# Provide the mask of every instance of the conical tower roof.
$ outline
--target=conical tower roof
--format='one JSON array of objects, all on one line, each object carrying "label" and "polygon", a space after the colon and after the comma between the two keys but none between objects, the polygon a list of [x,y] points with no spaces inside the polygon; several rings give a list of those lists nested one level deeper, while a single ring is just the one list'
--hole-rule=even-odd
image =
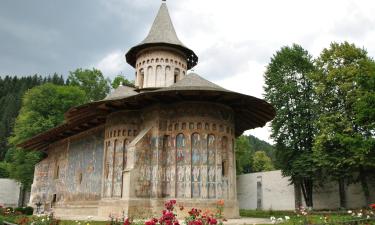
[{"label": "conical tower roof", "polygon": [[198,58],[193,51],[186,47],[178,38],[171,19],[168,10],[167,6],[165,2],[163,2],[160,7],[156,17],[148,34],[146,38],[139,44],[131,48],[126,54],[126,61],[135,68],[135,64],[137,55],[140,51],[149,47],[162,46],[166,46],[170,47],[175,48],[183,52],[185,56],[187,61],[187,65],[188,69],[194,67],[198,63]]}]

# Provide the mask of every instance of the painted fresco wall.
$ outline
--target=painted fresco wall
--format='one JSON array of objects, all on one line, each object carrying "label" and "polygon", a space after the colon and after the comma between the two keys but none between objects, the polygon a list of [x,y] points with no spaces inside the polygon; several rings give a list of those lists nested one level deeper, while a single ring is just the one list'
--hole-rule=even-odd
[{"label": "painted fresco wall", "polygon": [[127,146],[138,134],[139,130],[139,126],[138,115],[133,112],[117,112],[112,114],[108,117],[105,129],[104,155],[104,159],[103,163],[104,167],[103,178],[103,189],[102,194],[103,198],[121,198],[123,195],[124,184],[123,183],[123,170],[126,168],[128,151]]},{"label": "painted fresco wall", "polygon": [[103,158],[103,130],[96,132],[81,138],[74,139],[69,143],[67,177],[65,180],[66,189],[69,194],[65,195],[65,201],[90,200],[99,200],[101,196],[102,166]]},{"label": "painted fresco wall", "polygon": [[36,165],[35,168],[30,200],[30,204],[34,206],[36,202],[40,202],[44,204],[44,209],[48,211],[52,205],[60,205],[65,202],[81,200],[86,200],[90,201],[100,199],[103,153],[103,128],[96,128],[77,136],[55,143],[49,147],[48,156]]},{"label": "painted fresco wall", "polygon": [[140,140],[136,150],[136,161],[133,173],[137,173],[137,182],[135,186],[135,197],[141,198],[150,197],[167,197],[195,199],[207,198],[214,199],[222,198],[227,199],[236,199],[235,192],[235,170],[233,152],[234,129],[233,124],[234,118],[231,110],[223,106],[209,103],[204,104],[192,102],[191,103],[159,106],[155,106],[145,110],[142,114],[143,126],[152,126],[154,130]]}]

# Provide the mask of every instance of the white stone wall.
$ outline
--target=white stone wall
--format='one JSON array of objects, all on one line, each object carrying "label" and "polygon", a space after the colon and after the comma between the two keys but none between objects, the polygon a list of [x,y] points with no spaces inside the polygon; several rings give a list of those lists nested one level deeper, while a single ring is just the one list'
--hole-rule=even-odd
[{"label": "white stone wall", "polygon": [[287,177],[282,177],[280,170],[275,171],[263,172],[247,174],[237,176],[237,198],[241,209],[257,209],[257,182],[258,180],[262,182],[261,194],[262,196],[262,209],[267,210],[271,209],[276,210],[285,210],[294,209],[294,189],[293,185],[289,185],[289,181]]},{"label": "white stone wall", "polygon": [[186,74],[187,66],[187,62],[182,56],[182,55],[174,51],[169,50],[155,49],[150,50],[142,52],[137,58],[136,65],[136,74],[135,85],[139,88],[154,88],[167,87],[173,84],[184,77]]},{"label": "white stone wall", "polygon": [[18,206],[18,204],[20,193],[20,184],[17,182],[11,179],[0,178],[0,205],[5,206],[9,206],[14,207]]},{"label": "white stone wall", "polygon": [[[240,209],[257,209],[257,181],[261,179],[262,183],[261,193],[262,205],[263,210],[273,209],[274,210],[294,210],[295,206],[294,186],[290,184],[289,177],[282,177],[281,170],[276,171],[262,172],[241,175],[237,176],[237,196],[239,203]],[[334,182],[330,182],[320,187],[314,187],[313,198],[314,209],[336,209],[340,207],[340,202],[338,184]],[[366,203],[360,183],[348,185],[346,188],[347,206],[349,208],[358,208],[365,207]],[[375,202],[375,181],[369,181],[369,185],[371,202]]]}]

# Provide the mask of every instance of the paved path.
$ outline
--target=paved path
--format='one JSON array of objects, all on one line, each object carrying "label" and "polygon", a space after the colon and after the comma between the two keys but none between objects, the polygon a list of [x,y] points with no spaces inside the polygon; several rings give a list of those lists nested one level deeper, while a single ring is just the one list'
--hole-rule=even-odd
[{"label": "paved path", "polygon": [[247,224],[245,225],[260,224],[271,224],[271,223],[270,219],[266,218],[258,218],[242,217],[243,218],[235,219],[229,219],[228,221],[224,222],[224,225],[242,225]]}]

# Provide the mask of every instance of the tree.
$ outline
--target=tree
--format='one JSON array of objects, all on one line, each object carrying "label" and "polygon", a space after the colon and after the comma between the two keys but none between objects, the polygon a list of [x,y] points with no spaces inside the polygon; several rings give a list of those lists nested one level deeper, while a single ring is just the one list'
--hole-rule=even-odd
[{"label": "tree", "polygon": [[54,74],[52,77],[50,76],[42,78],[41,76],[37,75],[21,77],[13,76],[6,76],[3,78],[0,77],[0,105],[6,107],[0,107],[0,160],[4,159],[5,156],[8,150],[11,146],[9,146],[8,139],[12,132],[15,119],[17,116],[21,107],[21,101],[22,97],[27,90],[48,81],[57,84],[64,84],[64,80],[61,75]]},{"label": "tree", "polygon": [[110,81],[107,79],[105,79],[101,71],[94,68],[92,70],[86,69],[84,70],[80,68],[72,72],[70,72],[67,83],[72,86],[77,86],[81,88],[81,89],[85,91],[87,97],[87,101],[94,101],[101,100],[106,97],[110,90],[110,86],[109,85]]},{"label": "tree", "polygon": [[121,75],[117,75],[114,80],[113,80],[111,84],[112,88],[116,89],[120,84],[121,82],[124,85],[131,87],[135,87],[134,82],[135,81],[129,81],[125,76]]},{"label": "tree", "polygon": [[276,116],[271,123],[272,132],[271,136],[276,142],[276,150],[277,166],[281,169],[284,176],[290,176],[292,182],[296,185],[297,189],[301,188],[307,206],[312,207],[313,205],[312,197],[313,187],[313,181],[317,174],[317,169],[312,157],[312,147],[316,130],[314,123],[316,115],[314,111],[315,110],[313,84],[309,76],[315,69],[312,59],[308,52],[298,45],[294,44],[290,47],[283,47],[272,57],[265,73],[265,98],[276,108]]},{"label": "tree", "polygon": [[267,154],[263,151],[258,151],[254,153],[252,160],[252,171],[254,172],[258,172],[269,171],[274,170],[274,167],[272,163],[271,158],[267,156]]},{"label": "tree", "polygon": [[369,175],[375,173],[375,140],[374,142],[375,128],[374,112],[375,106],[375,62],[367,56],[366,50],[358,48],[355,45],[345,42],[340,44],[336,43],[332,43],[329,48],[323,50],[316,62],[318,70],[313,76],[319,101],[318,133],[314,145],[314,153],[318,160],[319,166],[324,168],[325,172],[330,178],[339,182],[340,203],[342,208],[346,208],[345,185],[349,183],[360,181],[362,185],[364,194],[368,204],[370,201],[370,195],[367,182]]},{"label": "tree", "polygon": [[26,92],[23,98],[21,109],[15,123],[13,134],[9,139],[9,143],[13,146],[11,150],[7,155],[7,161],[11,163],[10,176],[11,177],[21,182],[25,187],[29,187],[32,182],[34,164],[40,160],[41,155],[39,152],[19,150],[14,146],[38,134],[56,126],[62,123],[64,119],[64,113],[71,107],[76,106],[85,102],[86,98],[85,92],[77,87],[69,86],[60,86],[49,83],[47,83],[33,88]]},{"label": "tree", "polygon": [[251,172],[252,158],[253,153],[254,155],[254,150],[251,148],[249,140],[247,136],[243,135],[242,135],[236,139],[235,145],[236,165],[236,170],[237,174],[247,173]]}]

